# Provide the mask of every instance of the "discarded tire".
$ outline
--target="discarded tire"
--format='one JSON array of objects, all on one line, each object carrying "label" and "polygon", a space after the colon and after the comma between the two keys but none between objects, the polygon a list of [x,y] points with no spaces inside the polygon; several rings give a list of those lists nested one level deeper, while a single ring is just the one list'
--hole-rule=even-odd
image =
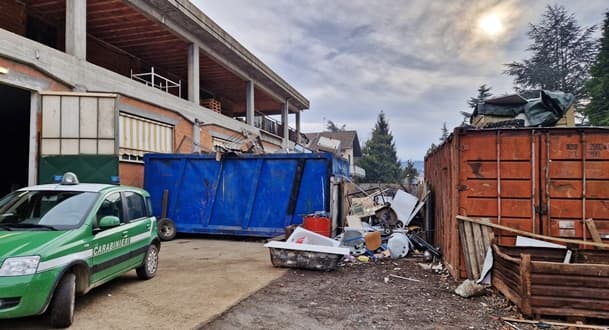
[{"label": "discarded tire", "polygon": [[163,218],[158,221],[158,234],[161,240],[166,241],[172,240],[176,235],[176,227],[174,221],[168,218]]}]

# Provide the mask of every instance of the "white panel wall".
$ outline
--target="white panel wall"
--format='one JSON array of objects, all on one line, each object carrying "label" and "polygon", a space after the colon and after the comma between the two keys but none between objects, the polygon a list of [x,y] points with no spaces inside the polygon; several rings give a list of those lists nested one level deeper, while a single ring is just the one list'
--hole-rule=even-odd
[{"label": "white panel wall", "polygon": [[42,112],[41,155],[109,154],[116,154],[115,136],[116,114],[116,96],[107,94],[67,93],[42,94]]}]

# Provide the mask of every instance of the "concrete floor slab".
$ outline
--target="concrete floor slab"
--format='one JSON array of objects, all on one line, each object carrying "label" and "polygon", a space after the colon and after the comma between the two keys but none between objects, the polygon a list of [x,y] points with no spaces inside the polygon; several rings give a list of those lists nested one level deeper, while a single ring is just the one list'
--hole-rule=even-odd
[{"label": "concrete floor slab", "polygon": [[[84,296],[77,299],[75,320],[72,329],[193,329],[222,312],[282,275],[285,270],[272,267],[267,249],[259,242],[252,242],[189,238],[162,243],[159,270],[156,277],[148,281],[139,281],[133,271],[95,289]],[[49,327],[48,316],[41,316],[10,320],[0,320],[0,328],[17,328],[40,329]]]}]

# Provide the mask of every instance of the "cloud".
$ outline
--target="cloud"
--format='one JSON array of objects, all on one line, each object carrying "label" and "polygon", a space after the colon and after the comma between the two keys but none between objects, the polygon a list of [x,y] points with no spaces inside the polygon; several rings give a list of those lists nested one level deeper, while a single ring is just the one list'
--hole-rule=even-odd
[{"label": "cloud", "polygon": [[[204,12],[311,101],[311,108],[301,116],[303,132],[325,129],[324,119],[358,130],[361,140],[368,139],[380,109],[386,113],[401,159],[422,159],[431,142],[437,144],[443,122],[451,129],[463,120],[458,111],[467,110],[466,101],[481,84],[491,85],[496,95],[511,91],[511,78],[502,75],[503,64],[526,57],[528,22],[535,22],[547,4],[541,1],[507,0],[402,1],[382,0],[338,0],[334,1],[310,0],[297,1],[285,0],[193,0]],[[574,12],[581,25],[597,24],[603,19],[601,13],[609,7],[600,0],[590,0],[582,7],[560,0],[567,10]],[[484,33],[477,24],[481,16],[494,14],[502,21],[504,33],[493,37]]]}]

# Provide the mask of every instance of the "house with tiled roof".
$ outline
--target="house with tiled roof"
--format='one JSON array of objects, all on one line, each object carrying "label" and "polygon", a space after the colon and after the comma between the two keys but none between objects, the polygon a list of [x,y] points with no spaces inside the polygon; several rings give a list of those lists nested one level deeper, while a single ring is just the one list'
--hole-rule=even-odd
[{"label": "house with tiled roof", "polygon": [[306,147],[314,152],[331,152],[349,161],[351,175],[355,177],[365,177],[365,170],[360,167],[355,165],[356,162],[362,155],[360,144],[356,130],[350,130],[348,131],[327,132],[306,133],[305,135],[309,141]]}]

